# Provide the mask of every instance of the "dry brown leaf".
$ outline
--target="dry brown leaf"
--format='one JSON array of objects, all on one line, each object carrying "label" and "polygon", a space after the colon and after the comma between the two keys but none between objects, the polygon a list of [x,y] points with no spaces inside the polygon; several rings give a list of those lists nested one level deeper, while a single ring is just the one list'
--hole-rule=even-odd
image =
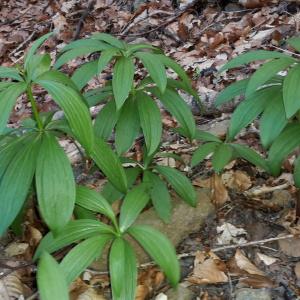
[{"label": "dry brown leaf", "polygon": [[224,222],[221,226],[217,226],[217,234],[218,232],[217,243],[220,245],[227,245],[232,243],[241,244],[242,244],[248,241],[242,236],[248,235],[244,228],[238,228],[231,224],[227,222]]},{"label": "dry brown leaf", "polygon": [[276,285],[272,280],[265,276],[255,275],[249,275],[246,277],[244,277],[239,280],[239,286],[244,287],[248,287],[260,289],[258,288],[272,288],[276,286]]},{"label": "dry brown leaf", "polygon": [[257,255],[258,259],[264,263],[264,264],[268,266],[271,265],[277,261],[279,259],[272,257],[268,256],[262,253],[258,252]]},{"label": "dry brown leaf", "polygon": [[102,295],[97,292],[94,288],[91,287],[83,293],[79,295],[76,299],[77,300],[105,300],[108,298],[106,298]]},{"label": "dry brown leaf", "polygon": [[214,174],[211,178],[211,183],[212,195],[211,200],[212,198],[212,203],[217,207],[218,207],[222,206],[225,202],[229,200],[229,195],[227,190],[221,178],[218,174]]},{"label": "dry brown leaf", "polygon": [[221,283],[228,282],[228,278],[225,273],[226,271],[226,266],[224,262],[216,255],[212,252],[208,253],[200,251],[196,253],[194,264],[194,268],[192,276],[188,278],[188,281],[195,284]]},{"label": "dry brown leaf", "polygon": [[222,179],[225,186],[229,188],[240,192],[248,190],[251,187],[252,183],[250,178],[245,172],[237,170],[238,171],[232,171],[226,172],[222,174]]}]

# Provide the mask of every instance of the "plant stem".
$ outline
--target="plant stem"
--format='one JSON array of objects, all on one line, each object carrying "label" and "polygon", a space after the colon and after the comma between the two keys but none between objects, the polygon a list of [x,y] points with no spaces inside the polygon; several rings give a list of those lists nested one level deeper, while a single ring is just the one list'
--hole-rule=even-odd
[{"label": "plant stem", "polygon": [[35,119],[37,123],[38,128],[41,130],[43,129],[43,125],[38,112],[37,105],[32,93],[31,86],[28,86],[27,90],[27,94],[28,98],[30,101],[32,107],[32,111]]}]

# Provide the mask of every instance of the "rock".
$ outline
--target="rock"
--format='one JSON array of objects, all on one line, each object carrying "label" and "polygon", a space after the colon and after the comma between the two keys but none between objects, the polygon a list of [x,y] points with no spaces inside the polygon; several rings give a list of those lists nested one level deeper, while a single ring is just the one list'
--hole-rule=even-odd
[{"label": "rock", "polygon": [[229,126],[230,122],[230,119],[225,119],[225,120],[214,122],[209,123],[198,126],[198,129],[205,131],[206,131],[219,137],[223,137],[226,136],[227,130]]},{"label": "rock", "polygon": [[176,289],[170,289],[166,292],[167,298],[169,300],[190,300],[194,299],[194,295],[195,296],[193,292],[187,288],[180,284],[179,285]]},{"label": "rock", "polygon": [[272,300],[270,290],[266,289],[257,289],[245,288],[241,288],[243,289],[238,289],[236,292],[236,300]]},{"label": "rock", "polygon": [[[208,189],[198,188],[197,193],[199,201],[197,207],[192,207],[188,205],[182,200],[175,195],[172,202],[173,206],[172,217],[169,224],[164,223],[157,215],[154,209],[151,208],[140,215],[135,223],[136,225],[141,224],[149,225],[165,234],[168,237],[175,247],[185,238],[191,233],[199,231],[201,227],[204,223],[207,217],[214,213],[214,207],[211,202],[209,195],[210,191]],[[138,260],[140,264],[151,261],[150,257],[143,250],[135,241],[129,238],[131,244],[133,245],[137,255]],[[93,263],[91,267],[98,270],[107,270],[106,254],[103,259],[100,260]]]},{"label": "rock", "polygon": [[[300,238],[292,238],[290,239],[283,239],[278,241],[280,249],[283,253],[289,256],[294,257],[300,257]],[[283,233],[282,235],[284,235]]]}]

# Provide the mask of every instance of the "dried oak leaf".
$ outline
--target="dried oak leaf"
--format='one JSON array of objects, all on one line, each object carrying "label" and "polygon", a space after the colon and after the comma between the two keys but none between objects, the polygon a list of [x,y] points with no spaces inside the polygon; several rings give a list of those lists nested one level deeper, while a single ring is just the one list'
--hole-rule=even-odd
[{"label": "dried oak leaf", "polygon": [[226,271],[226,264],[216,255],[212,252],[207,253],[198,251],[196,254],[194,263],[194,267],[192,276],[188,278],[188,281],[194,284],[198,284],[221,283],[228,282],[228,278],[225,273]]},{"label": "dried oak leaf", "polygon": [[212,203],[217,207],[218,207],[222,206],[225,202],[229,200],[229,195],[227,190],[221,178],[218,174],[214,174],[211,178],[212,199]]}]

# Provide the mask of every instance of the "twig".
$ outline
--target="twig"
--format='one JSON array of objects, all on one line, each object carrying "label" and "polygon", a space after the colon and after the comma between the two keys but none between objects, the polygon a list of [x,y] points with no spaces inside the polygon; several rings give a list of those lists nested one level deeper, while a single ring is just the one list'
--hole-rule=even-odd
[{"label": "twig", "polygon": [[300,54],[295,53],[286,49],[281,48],[273,45],[270,45],[271,47],[281,51],[289,54],[292,55],[299,57],[300,57]]},{"label": "twig", "polygon": [[35,29],[22,43],[9,54],[10,59],[11,57],[11,56],[21,49],[22,49],[24,45],[28,43],[34,36],[37,31]]},{"label": "twig", "polygon": [[96,0],[90,0],[88,3],[87,7],[82,14],[82,16],[80,18],[76,28],[73,40],[77,40],[79,38],[80,34],[81,31],[84,24],[85,18],[89,15],[93,8],[95,4]]},{"label": "twig", "polygon": [[272,187],[264,186],[261,187],[253,190],[249,190],[243,193],[246,196],[250,197],[257,196],[268,193],[278,190],[282,190],[287,188],[291,185],[288,183],[284,183],[284,184]]}]

